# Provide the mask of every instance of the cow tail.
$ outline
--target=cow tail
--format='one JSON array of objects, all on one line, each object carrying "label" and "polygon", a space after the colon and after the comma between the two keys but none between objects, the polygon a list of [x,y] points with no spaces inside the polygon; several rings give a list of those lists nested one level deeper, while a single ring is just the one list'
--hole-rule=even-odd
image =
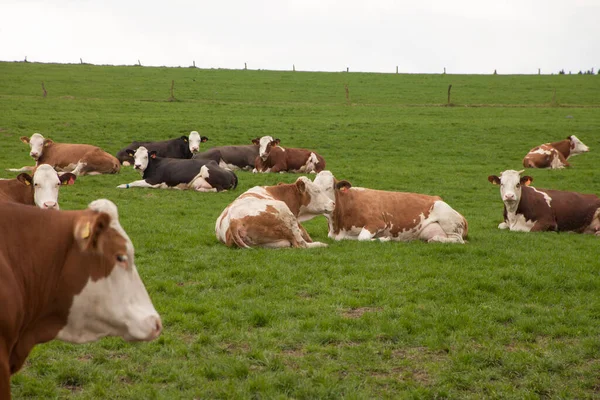
[{"label": "cow tail", "polygon": [[468,234],[468,223],[466,219],[463,215],[463,229],[464,227],[462,234],[462,238],[465,239],[467,238]]},{"label": "cow tail", "polygon": [[234,180],[233,185],[231,189],[233,189],[237,188],[238,182],[238,178],[236,174],[232,172],[234,177]]}]

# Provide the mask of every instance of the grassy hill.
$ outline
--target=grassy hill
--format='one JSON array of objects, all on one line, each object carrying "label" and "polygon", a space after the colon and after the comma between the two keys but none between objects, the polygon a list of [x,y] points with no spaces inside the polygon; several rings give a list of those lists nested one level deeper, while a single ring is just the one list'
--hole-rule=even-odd
[{"label": "grassy hill", "polygon": [[203,149],[218,145],[250,143],[250,139],[268,134],[281,139],[282,146],[310,148],[322,154],[336,177],[364,187],[439,195],[469,220],[469,242],[464,246],[420,243],[338,242],[329,241],[324,217],[303,224],[314,239],[329,243],[329,248],[305,250],[232,250],[219,243],[214,236],[214,220],[231,201],[252,186],[295,181],[297,175],[238,173],[239,188],[225,193],[196,193],[170,190],[116,189],[117,185],[139,179],[139,174],[127,168],[115,176],[85,176],[60,191],[62,209],[84,208],[92,200],[106,196],[118,205],[122,224],[136,246],[136,264],[166,328],[159,341],[133,345],[116,338],[79,346],[56,342],[36,346],[24,369],[12,378],[13,397],[76,398],[436,398],[596,398],[600,387],[600,263],[597,259],[598,237],[571,234],[506,232],[496,229],[503,216],[499,188],[488,183],[487,176],[508,169],[520,169],[523,156],[534,146],[575,134],[592,150],[571,160],[573,168],[562,170],[529,170],[534,186],[599,194],[600,77],[591,75],[487,76],[292,72],[0,63],[0,178],[15,177],[6,168],[33,164],[18,137],[38,132],[56,141],[97,144],[113,154],[133,140],[161,140],[188,134],[193,129],[210,138]]}]

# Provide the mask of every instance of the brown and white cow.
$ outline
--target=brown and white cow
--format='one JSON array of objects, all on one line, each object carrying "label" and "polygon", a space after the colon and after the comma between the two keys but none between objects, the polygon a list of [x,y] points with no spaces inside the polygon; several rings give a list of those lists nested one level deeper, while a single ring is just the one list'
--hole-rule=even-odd
[{"label": "brown and white cow", "polygon": [[288,172],[311,173],[317,173],[325,169],[325,162],[324,158],[315,152],[309,150],[298,148],[284,148],[280,146],[280,140],[265,136],[260,139],[259,150],[259,155],[255,161],[255,170],[252,172]]},{"label": "brown and white cow", "polygon": [[489,176],[488,180],[493,184],[500,185],[501,198],[504,204],[504,222],[499,224],[498,229],[508,229],[512,231],[568,231],[582,233],[599,234],[600,224],[600,198],[593,194],[583,194],[565,191],[541,189],[528,186],[534,179],[529,176],[519,176],[524,171],[506,170],[498,176],[494,175]]},{"label": "brown and white cow", "polygon": [[306,230],[301,226],[300,221],[309,219],[315,216],[332,212],[334,208],[334,203],[321,188],[305,177],[299,177],[294,184],[282,184],[275,186],[261,186],[253,187],[233,201],[221,214],[216,221],[215,232],[218,239],[229,247],[237,246],[242,248],[259,247],[275,248],[288,247],[298,247],[307,248],[328,246],[320,242],[313,242]]},{"label": "brown and white cow", "polygon": [[329,225],[329,237],[336,240],[348,239],[365,240],[378,239],[382,241],[404,241],[421,240],[429,242],[465,243],[468,231],[467,220],[439,197],[413,193],[386,191],[354,187],[347,181],[337,181],[330,171],[322,171],[316,177],[314,183],[322,187],[335,202],[335,209],[331,215],[326,215]]},{"label": "brown and white cow", "polygon": [[581,154],[589,151],[589,147],[582,143],[574,134],[565,139],[557,142],[543,144],[530,150],[523,160],[523,166],[526,168],[543,168],[558,169],[570,166],[566,159],[572,156]]},{"label": "brown and white cow", "polygon": [[0,232],[11,232],[0,237],[0,398],[10,399],[10,376],[19,371],[34,345],[55,339],[75,343],[86,343],[108,336],[117,336],[129,341],[149,341],[158,337],[162,329],[161,320],[153,305],[136,268],[133,244],[119,222],[117,207],[109,200],[101,199],[91,203],[88,209],[75,211],[44,211],[34,207],[5,202],[0,204]]},{"label": "brown and white cow", "polygon": [[[84,175],[111,174],[119,172],[120,168],[120,164],[117,158],[106,152],[96,146],[85,144],[77,144],[57,143],[48,138],[44,138],[41,134],[35,133],[29,138],[25,136],[20,138],[22,142],[30,145],[30,156],[36,160],[36,166],[43,164],[48,164],[60,171],[71,172],[76,175]],[[8,169],[11,171],[20,172],[33,170],[35,167],[26,166],[19,169]]]},{"label": "brown and white cow", "polygon": [[26,173],[19,174],[16,179],[0,180],[0,201],[7,201],[37,206],[44,209],[59,209],[58,199],[59,189],[60,185],[69,185],[74,183],[76,179],[75,175],[71,173],[65,173],[59,176],[58,173],[49,165],[43,164],[36,168],[33,176]]}]

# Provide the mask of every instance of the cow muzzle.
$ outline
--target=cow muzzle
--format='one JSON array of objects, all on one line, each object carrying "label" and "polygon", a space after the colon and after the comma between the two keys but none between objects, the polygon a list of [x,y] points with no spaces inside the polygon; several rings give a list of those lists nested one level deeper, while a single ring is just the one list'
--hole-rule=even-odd
[{"label": "cow muzzle", "polygon": [[134,330],[130,325],[130,332],[124,336],[124,340],[132,342],[139,341],[151,341],[159,337],[162,331],[162,323],[160,317],[157,315],[152,315],[138,322],[139,325]]},{"label": "cow muzzle", "polygon": [[39,153],[37,152],[30,152],[30,156],[34,159],[37,160],[39,159]]},{"label": "cow muzzle", "polygon": [[46,209],[54,209],[59,210],[58,203],[53,201],[48,201],[43,203],[43,208]]}]

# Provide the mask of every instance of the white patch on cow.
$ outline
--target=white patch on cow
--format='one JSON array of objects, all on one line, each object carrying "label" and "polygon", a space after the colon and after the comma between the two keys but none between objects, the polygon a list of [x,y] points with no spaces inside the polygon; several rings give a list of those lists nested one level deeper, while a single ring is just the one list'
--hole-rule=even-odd
[{"label": "white patch on cow", "polygon": [[37,133],[35,133],[30,137],[29,141],[30,149],[30,156],[36,160],[36,161],[42,156],[44,144],[44,138],[41,134]]},{"label": "white patch on cow", "polygon": [[319,164],[319,160],[314,152],[311,152],[305,164],[301,169],[301,170],[305,170],[302,172],[311,173],[316,173],[317,165]]},{"label": "white patch on cow", "polygon": [[61,182],[57,173],[49,164],[41,164],[36,170],[33,176],[34,194],[34,202],[39,208],[46,209],[46,208],[59,210],[58,197]]},{"label": "white patch on cow", "polygon": [[316,216],[326,214],[331,214],[333,211],[336,203],[329,197],[327,193],[320,185],[316,184],[305,177],[301,177],[296,180],[301,180],[305,183],[305,188],[310,197],[310,201],[308,205],[300,207],[298,218],[300,222],[312,219]]},{"label": "white patch on cow", "polygon": [[528,154],[535,154],[550,155],[552,152],[552,150],[543,148],[544,147],[540,147],[535,150],[532,151]]},{"label": "white patch on cow", "polygon": [[508,229],[510,228],[508,224],[505,222],[503,222],[498,225],[498,229],[505,230],[503,229]]},{"label": "white patch on cow", "polygon": [[507,212],[507,216],[508,222],[507,221],[508,228],[512,231],[517,231],[528,232],[532,229],[535,224],[535,221],[527,220],[526,219],[523,214],[517,214],[513,212]]},{"label": "white patch on cow", "polygon": [[334,187],[335,183],[335,179],[332,173],[328,170],[323,170],[317,174],[313,182],[315,184],[322,188],[326,195],[333,201],[335,201],[335,189]]},{"label": "white patch on cow", "polygon": [[209,170],[204,164],[201,168],[199,173],[192,180],[188,185],[188,187],[194,190],[202,192],[217,192],[216,188],[214,188],[205,180],[209,178]]},{"label": "white patch on cow", "polygon": [[148,149],[143,146],[141,146],[135,151],[134,156],[134,168],[142,173],[143,173],[148,166],[149,160],[149,154]]},{"label": "white patch on cow", "polygon": [[[219,166],[224,169],[229,169],[227,170],[235,171],[240,169],[239,167],[233,164],[230,164],[226,163],[222,158],[219,162]],[[255,171],[256,169],[252,171],[254,172]]]},{"label": "white patch on cow", "polygon": [[533,187],[529,187],[532,189],[537,193],[539,193],[543,195],[544,199],[549,207],[551,207],[551,203],[552,199],[547,193],[540,191]]},{"label": "white patch on cow", "polygon": [[264,160],[267,158],[266,149],[269,143],[271,143],[274,139],[270,136],[264,136],[260,138],[259,143],[259,156]]},{"label": "white patch on cow", "polygon": [[554,150],[554,153],[551,155],[552,159],[550,164],[550,168],[553,169],[561,169],[565,168],[565,163],[564,165],[560,158],[557,150]]},{"label": "white patch on cow", "polygon": [[[161,328],[160,318],[153,305],[139,275],[135,264],[133,244],[119,223],[117,207],[110,200],[100,199],[89,204],[90,209],[107,213],[111,218],[110,227],[116,230],[126,240],[127,254],[127,267],[123,266],[116,262],[111,274],[94,282],[91,277],[80,293],[74,296],[66,324],[57,335],[57,339],[69,342],[80,343],[94,341],[106,336],[119,336],[127,340],[152,340],[160,334]],[[87,268],[84,264],[80,268]]]},{"label": "white patch on cow", "polygon": [[196,131],[191,131],[188,138],[188,143],[190,152],[195,153],[199,151],[201,140],[200,134]]},{"label": "white patch on cow", "polygon": [[571,146],[570,153],[569,157],[572,156],[581,154],[587,152],[589,152],[589,147],[582,143],[575,135],[571,135],[570,138]]},{"label": "white patch on cow", "polygon": [[457,243],[464,244],[463,236],[466,227],[464,217],[444,201],[438,200],[434,204],[427,218],[421,213],[420,231],[419,236],[421,239],[430,242]]}]

